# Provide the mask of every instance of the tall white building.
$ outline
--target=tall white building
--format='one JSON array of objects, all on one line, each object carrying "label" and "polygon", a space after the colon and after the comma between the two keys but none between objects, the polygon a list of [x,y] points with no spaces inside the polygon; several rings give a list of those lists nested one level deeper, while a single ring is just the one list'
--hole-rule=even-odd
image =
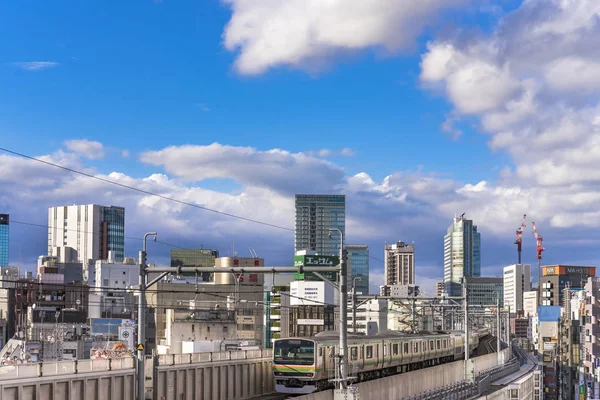
[{"label": "tall white building", "polygon": [[481,255],[480,252],[480,234],[477,230],[477,226],[473,225],[473,221],[464,218],[464,213],[462,216],[455,218],[452,224],[448,229],[444,239],[444,282],[447,294],[451,296],[460,296],[462,293],[461,285],[464,277],[476,277],[480,276]]},{"label": "tall white building", "polygon": [[511,313],[516,313],[524,311],[523,302],[523,297],[525,292],[531,291],[531,287],[530,264],[514,264],[504,268],[504,273],[503,277],[504,281],[504,307],[510,307]]},{"label": "tall white building", "polygon": [[67,262],[78,261],[86,264],[93,260],[108,260],[110,251],[115,261],[121,262],[124,258],[124,208],[113,206],[103,206],[90,204],[86,205],[62,206],[49,208],[48,217],[48,255],[56,256],[60,262]]},{"label": "tall white building", "polygon": [[385,281],[385,285],[414,285],[415,281],[415,249],[414,244],[410,245],[400,241],[390,245],[385,245],[384,249]]},{"label": "tall white building", "polygon": [[535,289],[531,291],[525,291],[523,294],[523,311],[525,317],[533,317],[537,315],[538,299],[538,293]]}]

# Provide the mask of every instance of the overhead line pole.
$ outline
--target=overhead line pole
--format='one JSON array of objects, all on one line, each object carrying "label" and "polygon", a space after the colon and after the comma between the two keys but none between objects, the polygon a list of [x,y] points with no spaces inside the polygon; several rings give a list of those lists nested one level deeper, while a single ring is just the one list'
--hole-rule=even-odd
[{"label": "overhead line pole", "polygon": [[[156,232],[145,234],[143,248],[139,255],[139,261],[140,267],[138,292],[140,296],[138,307],[138,343],[144,348],[145,342],[145,322],[144,318],[145,304],[145,294],[147,289],[168,274],[197,273],[205,272],[214,273],[260,273],[265,274],[270,273],[305,272],[325,272],[340,273],[340,305],[341,309],[340,326],[345,328],[340,334],[340,376],[343,387],[347,388],[347,370],[346,366],[347,342],[347,302],[346,263],[342,247],[340,263],[338,266],[280,267],[250,267],[246,268],[236,267],[232,268],[210,267],[158,267],[148,268],[146,261],[146,240],[148,236],[156,236]],[[137,352],[137,400],[145,400],[145,369],[145,358],[144,349]],[[148,273],[159,273],[160,275],[147,284],[146,282]]]}]

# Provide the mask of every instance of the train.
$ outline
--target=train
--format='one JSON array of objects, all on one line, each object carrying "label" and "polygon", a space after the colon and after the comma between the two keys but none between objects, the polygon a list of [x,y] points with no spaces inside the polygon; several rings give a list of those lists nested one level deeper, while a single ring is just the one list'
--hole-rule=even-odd
[{"label": "train", "polygon": [[[422,332],[418,334],[409,334],[391,331],[387,331],[372,336],[348,335],[348,374],[356,383],[459,360],[464,359],[465,340],[463,332]],[[307,394],[327,389],[332,387],[332,381],[335,377],[335,366],[339,359],[339,333],[335,331],[326,331],[309,338],[297,337],[278,339],[274,341],[273,352],[273,370],[276,391],[280,393],[297,394]],[[469,337],[469,353],[478,347],[480,339],[491,333],[486,329],[473,330]]]}]

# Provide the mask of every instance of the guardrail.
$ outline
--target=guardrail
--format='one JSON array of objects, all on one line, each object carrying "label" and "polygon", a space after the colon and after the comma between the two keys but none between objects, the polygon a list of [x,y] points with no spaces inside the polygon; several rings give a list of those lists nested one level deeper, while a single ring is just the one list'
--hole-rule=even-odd
[{"label": "guardrail", "polygon": [[240,360],[251,359],[272,358],[272,349],[264,349],[260,350],[247,350],[218,352],[200,353],[182,354],[178,354],[158,355],[158,366],[168,366],[185,364],[204,363],[208,363],[216,361],[221,361]]},{"label": "guardrail", "polygon": [[135,369],[135,360],[132,356],[127,358],[87,360],[59,361],[54,362],[8,365],[0,366],[0,380],[6,380],[50,376],[69,375],[86,373],[103,372],[116,370]]}]

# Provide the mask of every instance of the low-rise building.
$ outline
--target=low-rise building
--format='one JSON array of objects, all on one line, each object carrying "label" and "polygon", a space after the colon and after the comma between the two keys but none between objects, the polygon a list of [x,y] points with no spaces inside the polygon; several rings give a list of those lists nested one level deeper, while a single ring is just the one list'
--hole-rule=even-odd
[{"label": "low-rise building", "polygon": [[499,298],[500,307],[503,307],[504,303],[504,299],[503,278],[489,277],[464,277],[467,288],[467,300],[469,305],[494,306],[496,302]]},{"label": "low-rise building", "polygon": [[388,300],[372,299],[357,307],[356,314],[356,331],[354,331],[353,313],[351,309],[348,312],[348,332],[366,335],[374,335],[379,332],[383,332],[387,330],[388,316],[387,308],[388,306]]}]

